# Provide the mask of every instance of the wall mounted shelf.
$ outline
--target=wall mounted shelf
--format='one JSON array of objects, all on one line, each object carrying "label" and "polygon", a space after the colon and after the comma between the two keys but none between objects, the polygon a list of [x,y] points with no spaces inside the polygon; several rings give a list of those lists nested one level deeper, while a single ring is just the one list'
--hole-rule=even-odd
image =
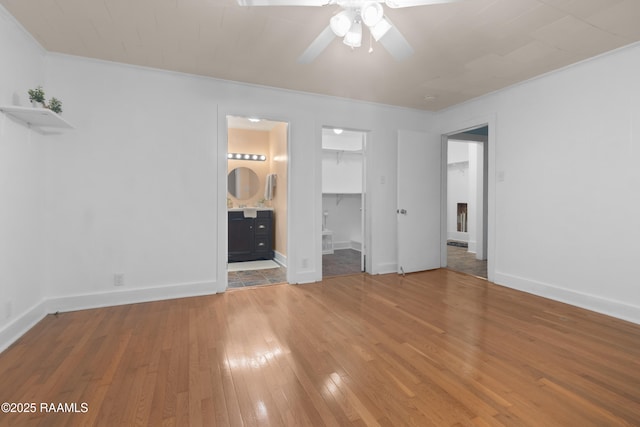
[{"label": "wall mounted shelf", "polygon": [[20,121],[25,123],[30,127],[36,128],[42,131],[49,129],[73,129],[73,126],[59,115],[52,111],[46,108],[37,108],[14,106],[0,106],[0,111]]}]

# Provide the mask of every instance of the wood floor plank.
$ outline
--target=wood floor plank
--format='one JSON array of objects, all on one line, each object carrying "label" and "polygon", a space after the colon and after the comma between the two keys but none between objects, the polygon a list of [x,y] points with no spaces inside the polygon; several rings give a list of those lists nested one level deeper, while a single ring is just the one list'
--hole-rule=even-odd
[{"label": "wood floor plank", "polygon": [[201,426],[576,426],[640,426],[640,326],[571,306],[498,286],[477,278],[444,269],[399,276],[362,274],[331,278],[319,283],[296,286],[286,284],[233,290],[218,295],[153,302],[49,315],[0,355],[0,402],[87,403],[87,413],[1,413],[0,426]]}]

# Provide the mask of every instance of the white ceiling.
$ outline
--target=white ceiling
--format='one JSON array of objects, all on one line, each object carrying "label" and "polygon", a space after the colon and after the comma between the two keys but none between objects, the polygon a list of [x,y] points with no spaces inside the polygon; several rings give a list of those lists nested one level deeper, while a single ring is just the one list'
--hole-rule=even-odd
[{"label": "white ceiling", "polygon": [[378,44],[369,55],[366,32],[362,48],[351,50],[336,38],[312,64],[299,64],[295,60],[327,25],[330,17],[340,9],[336,6],[318,7],[239,7],[234,0],[0,0],[1,4],[49,51],[176,71],[256,84],[435,111],[640,40],[640,0],[467,0],[456,3],[398,9],[385,8],[385,12],[415,49],[415,54],[403,62],[397,62]]}]

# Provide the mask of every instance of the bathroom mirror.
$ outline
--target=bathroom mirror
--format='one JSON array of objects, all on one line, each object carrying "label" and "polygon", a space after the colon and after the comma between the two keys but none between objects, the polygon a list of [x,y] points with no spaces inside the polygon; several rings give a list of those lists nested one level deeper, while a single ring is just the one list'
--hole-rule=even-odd
[{"label": "bathroom mirror", "polygon": [[239,200],[248,200],[255,196],[259,190],[259,179],[256,173],[252,169],[245,167],[238,167],[229,172],[228,177],[228,192],[234,197]]}]

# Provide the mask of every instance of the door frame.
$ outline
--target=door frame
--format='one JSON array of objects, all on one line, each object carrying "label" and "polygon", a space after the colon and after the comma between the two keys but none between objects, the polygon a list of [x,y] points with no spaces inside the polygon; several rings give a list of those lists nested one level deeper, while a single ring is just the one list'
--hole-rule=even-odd
[{"label": "door frame", "polygon": [[295,250],[295,242],[292,238],[291,216],[292,212],[291,193],[291,120],[285,117],[275,116],[271,113],[267,112],[248,111],[244,109],[224,109],[219,107],[217,113],[217,127],[218,139],[217,150],[214,150],[217,168],[217,207],[218,219],[216,228],[217,240],[216,281],[216,292],[220,293],[226,291],[228,287],[228,245],[227,196],[228,188],[227,167],[228,137],[228,116],[247,117],[257,117],[270,121],[286,123],[287,127],[287,229],[287,256],[286,281],[291,284],[294,276],[290,254]]},{"label": "door frame", "polygon": [[[485,232],[487,265],[487,280],[495,282],[496,268],[498,261],[496,251],[496,146],[496,126],[497,118],[494,113],[469,120],[446,125],[441,131],[442,154],[441,205],[441,253],[442,267],[446,267],[447,263],[447,152],[448,140],[450,136],[488,125],[488,136],[484,148],[486,168],[486,179],[487,183],[485,199],[487,203],[485,207],[487,228]],[[503,169],[500,174],[504,176]]]},{"label": "door frame", "polygon": [[[322,124],[319,130],[319,146],[315,152],[318,153],[319,189],[319,205],[318,216],[320,220],[319,224],[322,224],[323,210],[322,197],[323,199],[322,186],[323,161],[322,148],[323,130],[337,128],[349,131],[358,132],[363,135],[362,162],[362,173],[361,214],[362,246],[361,267],[365,273],[370,273],[372,264],[371,247],[371,225],[370,204],[367,192],[368,186],[368,170],[367,166],[368,160],[368,146],[370,142],[372,132],[368,130],[336,125]],[[322,254],[322,226],[320,226],[320,231],[318,249],[317,251],[319,258],[318,264],[319,268],[320,281],[323,277]]]},{"label": "door frame", "polygon": [[[488,172],[487,163],[487,137],[479,135],[464,134],[455,134],[447,137],[447,167],[448,165],[448,152],[449,144],[453,141],[458,141],[469,144],[480,144],[482,147],[482,181],[475,184],[477,188],[482,187],[482,202],[479,207],[481,209],[482,225],[480,232],[476,231],[477,237],[477,248],[476,253],[479,252],[483,259],[487,260],[487,243],[486,239],[487,235],[487,188],[488,184],[487,177]],[[442,200],[449,207],[448,193]],[[447,210],[448,218],[451,213]],[[473,204],[477,204],[477,197]],[[476,221],[474,228],[478,225]],[[468,169],[471,170],[471,164]],[[475,208],[478,210],[478,206]]]}]

